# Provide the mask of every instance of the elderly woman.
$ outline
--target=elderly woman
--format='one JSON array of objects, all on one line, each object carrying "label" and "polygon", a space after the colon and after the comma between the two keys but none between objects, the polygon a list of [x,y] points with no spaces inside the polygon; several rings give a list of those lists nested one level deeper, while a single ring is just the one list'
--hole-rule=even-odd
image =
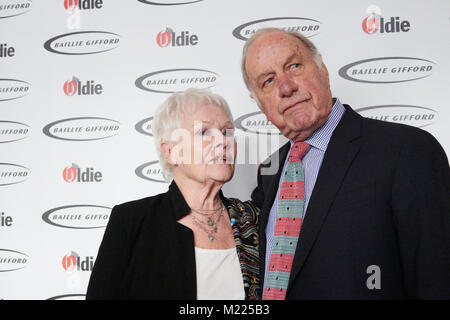
[{"label": "elderly woman", "polygon": [[189,89],[182,93],[174,93],[158,108],[153,121],[153,131],[164,177],[171,183],[167,192],[150,197],[125,203],[114,207],[100,247],[88,286],[87,299],[259,299],[257,208],[250,203],[224,197],[221,191],[222,186],[232,178],[234,172],[235,146],[233,119],[224,98],[205,90]]}]

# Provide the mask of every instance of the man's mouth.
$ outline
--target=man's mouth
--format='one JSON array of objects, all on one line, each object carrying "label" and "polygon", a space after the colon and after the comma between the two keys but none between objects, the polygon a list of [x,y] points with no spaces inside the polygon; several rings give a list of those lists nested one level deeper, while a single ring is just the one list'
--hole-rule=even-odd
[{"label": "man's mouth", "polygon": [[288,110],[303,103],[308,102],[309,102],[311,98],[305,98],[307,99],[302,99],[295,102],[286,106],[282,111],[282,113],[284,113]]}]

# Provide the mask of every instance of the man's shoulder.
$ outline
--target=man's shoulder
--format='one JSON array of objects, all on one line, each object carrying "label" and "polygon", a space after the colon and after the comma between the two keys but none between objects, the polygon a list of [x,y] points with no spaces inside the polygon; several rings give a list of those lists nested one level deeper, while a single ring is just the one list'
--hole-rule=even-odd
[{"label": "man's shoulder", "polygon": [[366,118],[362,118],[364,135],[365,134],[373,137],[382,143],[392,144],[393,143],[399,143],[403,145],[419,145],[422,147],[431,144],[439,144],[432,134],[420,128],[404,124],[390,122]]},{"label": "man's shoulder", "polygon": [[361,121],[362,127],[362,134],[366,136],[374,136],[381,140],[382,139],[389,138],[389,140],[385,140],[386,143],[393,142],[397,140],[401,140],[408,139],[413,137],[418,138],[428,139],[432,137],[428,132],[420,128],[405,124],[393,122],[384,121],[376,119],[368,118],[364,117],[356,111],[360,109],[352,109],[351,105],[344,104],[346,112],[350,112],[349,119]]}]

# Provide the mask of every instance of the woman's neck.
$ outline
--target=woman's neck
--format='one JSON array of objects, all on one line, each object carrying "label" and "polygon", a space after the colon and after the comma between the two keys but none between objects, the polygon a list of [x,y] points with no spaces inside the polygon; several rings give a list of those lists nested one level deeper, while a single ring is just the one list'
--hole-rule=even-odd
[{"label": "woman's neck", "polygon": [[183,176],[175,176],[174,180],[190,208],[198,210],[211,210],[218,209],[222,203],[219,192],[223,185],[222,183],[218,183],[214,181],[199,182],[188,178]]}]

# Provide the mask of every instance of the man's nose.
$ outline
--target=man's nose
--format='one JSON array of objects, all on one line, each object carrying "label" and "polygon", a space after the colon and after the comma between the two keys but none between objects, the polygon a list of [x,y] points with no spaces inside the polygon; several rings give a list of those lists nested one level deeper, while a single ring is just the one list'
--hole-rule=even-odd
[{"label": "man's nose", "polygon": [[280,97],[289,97],[298,90],[298,86],[294,80],[288,75],[282,75],[279,79],[279,91]]}]

